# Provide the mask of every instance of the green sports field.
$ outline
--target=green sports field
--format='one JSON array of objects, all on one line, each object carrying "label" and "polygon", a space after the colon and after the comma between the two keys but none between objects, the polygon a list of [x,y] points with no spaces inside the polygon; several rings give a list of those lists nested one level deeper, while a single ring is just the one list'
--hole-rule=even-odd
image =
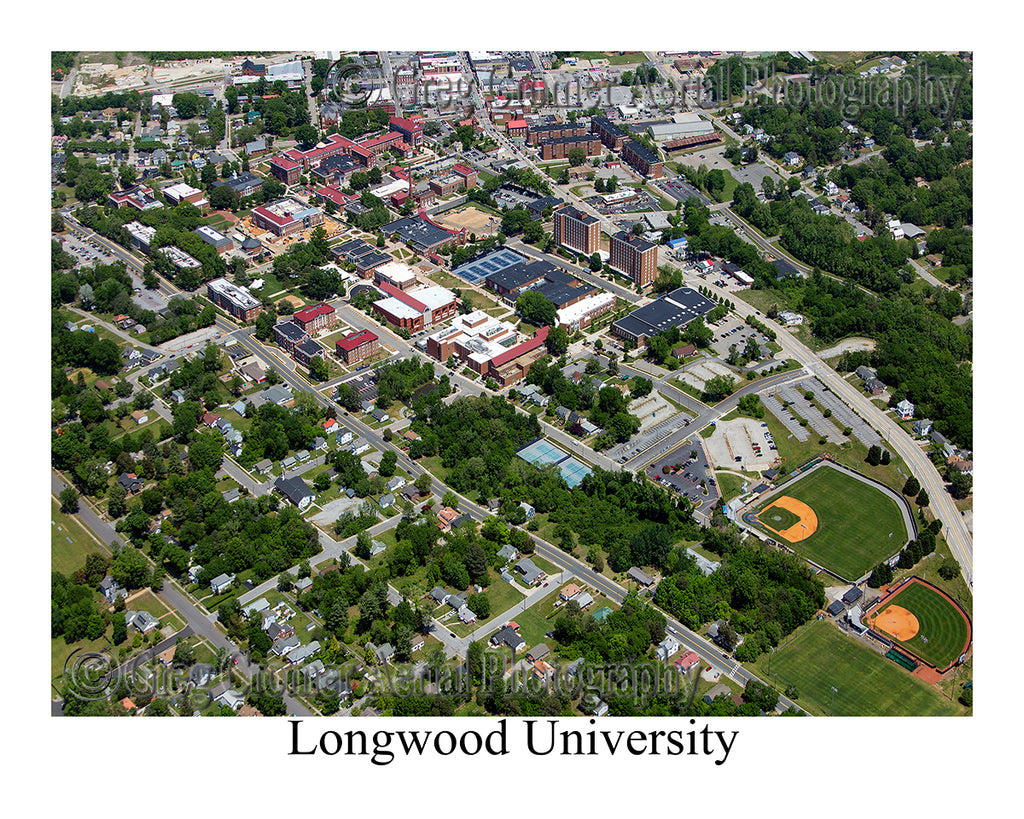
[{"label": "green sports field", "polygon": [[[879,490],[827,465],[784,485],[780,494],[790,496],[807,504],[814,512],[818,521],[818,530],[802,542],[789,544],[802,556],[849,580],[860,578],[879,562],[899,550],[910,539],[902,515],[897,503]],[[785,529],[784,522],[791,513],[775,508],[766,513],[763,521],[774,528]],[[780,496],[776,495],[760,506],[767,506]],[[784,517],[783,524],[773,520],[774,515]]]},{"label": "green sports field", "polygon": [[923,660],[939,669],[944,669],[952,663],[964,649],[969,635],[969,625],[960,612],[951,602],[928,586],[918,582],[909,582],[894,596],[890,598],[879,612],[889,605],[898,605],[914,614],[919,624],[919,633],[909,640],[896,642]]},{"label": "green sports field", "polygon": [[[937,687],[929,685],[854,638],[842,633],[829,620],[813,621],[802,628],[790,642],[783,643],[771,656],[771,684],[782,692],[789,684],[796,685],[799,696],[796,702],[811,714],[829,716],[834,687],[834,716],[944,716],[962,714],[964,709],[947,699]],[[755,665],[755,671],[768,681],[766,655]]]}]

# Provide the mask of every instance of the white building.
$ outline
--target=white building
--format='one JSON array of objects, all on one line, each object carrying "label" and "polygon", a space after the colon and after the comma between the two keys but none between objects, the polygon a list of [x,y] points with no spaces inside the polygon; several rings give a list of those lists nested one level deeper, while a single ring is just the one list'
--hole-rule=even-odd
[{"label": "white building", "polygon": [[783,322],[785,326],[793,326],[802,324],[805,318],[800,314],[790,311],[784,311],[778,314],[779,320]]},{"label": "white building", "polygon": [[556,310],[556,322],[558,326],[570,333],[589,325],[594,318],[607,312],[614,308],[616,301],[615,295],[611,293],[600,293],[583,299],[575,304]]},{"label": "white building", "polygon": [[897,416],[903,420],[908,420],[913,417],[915,409],[914,404],[903,398],[895,407]]}]

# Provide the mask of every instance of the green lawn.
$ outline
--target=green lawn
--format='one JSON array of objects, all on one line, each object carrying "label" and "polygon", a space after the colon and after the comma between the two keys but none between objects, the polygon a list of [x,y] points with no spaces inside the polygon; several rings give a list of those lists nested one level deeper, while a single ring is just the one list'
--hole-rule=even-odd
[{"label": "green lawn", "polygon": [[[62,681],[58,678],[62,675],[65,663],[76,649],[80,653],[99,653],[111,651],[111,645],[107,635],[104,635],[92,641],[84,640],[69,644],[61,637],[51,639],[51,679],[56,680],[56,684],[59,689]],[[112,651],[112,655],[116,664],[116,651]]]},{"label": "green lawn", "polygon": [[[828,620],[813,621],[800,629],[792,639],[784,643],[772,654],[763,656],[753,667],[754,672],[780,690],[795,684],[799,695],[796,702],[811,714],[843,716],[942,716],[963,714],[966,710],[943,697],[938,688],[928,685],[856,639],[842,633]],[[833,685],[837,690],[832,707]]]},{"label": "green lawn", "polygon": [[[817,518],[817,530],[803,541],[792,544],[797,553],[848,579],[859,578],[880,561],[901,548],[909,538],[901,512],[895,501],[874,488],[836,469],[824,466],[786,485],[782,494],[799,500],[811,507]],[[773,508],[762,520],[774,529],[783,524],[768,518],[777,515]],[[767,506],[780,496],[775,496],[762,506]]]},{"label": "green lawn", "polygon": [[742,490],[743,479],[735,475],[716,471],[715,477],[720,489],[723,502],[739,496]]},{"label": "green lawn", "polygon": [[958,609],[944,597],[922,583],[910,582],[885,606],[896,605],[908,610],[918,619],[919,633],[908,641],[896,641],[901,645],[930,664],[943,670],[964,651],[969,637],[969,627]]},{"label": "green lawn", "polygon": [[107,550],[98,543],[74,517],[63,514],[57,501],[51,499],[51,569],[68,576],[84,566],[86,555],[95,552],[108,556]]},{"label": "green lawn", "polygon": [[611,65],[624,65],[637,64],[645,61],[646,57],[643,52],[627,52],[623,54],[608,53],[597,51],[578,51],[573,54],[581,59],[591,60],[598,59],[607,59]]}]

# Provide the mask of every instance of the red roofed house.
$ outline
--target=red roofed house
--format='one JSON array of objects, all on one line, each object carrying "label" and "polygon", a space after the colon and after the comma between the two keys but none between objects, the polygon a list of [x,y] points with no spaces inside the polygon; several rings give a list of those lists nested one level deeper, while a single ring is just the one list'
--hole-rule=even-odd
[{"label": "red roofed house", "polygon": [[675,667],[676,667],[684,672],[688,671],[695,666],[699,664],[700,660],[699,656],[692,651],[688,651],[674,662]]},{"label": "red roofed house", "polygon": [[525,119],[513,119],[506,122],[506,128],[509,136],[516,137],[523,137],[527,136],[528,124]]},{"label": "red roofed house", "polygon": [[336,352],[346,364],[355,364],[379,351],[379,337],[371,331],[365,329],[355,333],[351,333],[340,340],[336,342]]},{"label": "red roofed house", "polygon": [[219,414],[210,412],[206,412],[202,417],[202,422],[204,425],[212,427],[215,422],[220,419],[221,416]]},{"label": "red roofed house", "polygon": [[292,321],[302,327],[306,333],[311,335],[319,330],[333,328],[337,322],[337,315],[334,307],[322,302],[320,304],[308,307],[293,314]]},{"label": "red roofed house", "polygon": [[437,515],[439,522],[439,527],[443,530],[449,529],[451,525],[460,515],[460,513],[450,507],[446,507]]},{"label": "red roofed house", "polygon": [[487,375],[497,381],[502,386],[507,386],[523,379],[532,364],[546,353],[545,343],[550,327],[546,326],[537,331],[534,338],[513,347],[506,352],[490,360]]},{"label": "red roofed house", "polygon": [[336,419],[332,418],[323,422],[323,426],[325,434],[331,434],[335,433],[340,429],[340,425]]}]

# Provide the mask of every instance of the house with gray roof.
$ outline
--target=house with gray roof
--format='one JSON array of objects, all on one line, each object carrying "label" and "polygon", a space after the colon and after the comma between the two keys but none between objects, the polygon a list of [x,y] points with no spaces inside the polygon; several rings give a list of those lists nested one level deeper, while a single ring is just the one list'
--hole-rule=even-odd
[{"label": "house with gray roof", "polygon": [[294,634],[288,637],[276,640],[271,647],[271,653],[277,656],[285,657],[301,645],[298,637]]},{"label": "house with gray roof", "polygon": [[211,590],[215,594],[219,594],[227,590],[235,580],[236,576],[233,574],[222,573],[210,581]]},{"label": "house with gray roof", "polygon": [[647,587],[654,583],[653,579],[640,569],[634,566],[628,570],[627,575],[641,585]]},{"label": "house with gray roof", "polygon": [[314,640],[305,645],[301,645],[288,654],[288,661],[294,665],[298,665],[316,654],[320,649],[320,643],[316,640]]},{"label": "house with gray roof", "polygon": [[546,573],[536,566],[530,558],[524,558],[515,564],[515,569],[523,575],[522,579],[524,583],[530,586],[534,586],[546,576]]}]

